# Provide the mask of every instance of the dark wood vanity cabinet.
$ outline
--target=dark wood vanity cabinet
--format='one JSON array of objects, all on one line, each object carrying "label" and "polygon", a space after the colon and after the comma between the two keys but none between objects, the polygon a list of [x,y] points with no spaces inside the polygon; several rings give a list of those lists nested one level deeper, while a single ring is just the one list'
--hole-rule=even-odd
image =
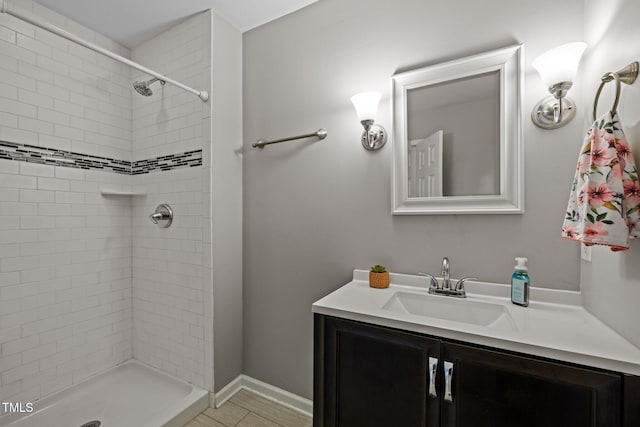
[{"label": "dark wood vanity cabinet", "polygon": [[427,361],[429,357],[440,353],[440,341],[417,335],[370,326],[364,326],[354,322],[316,316],[316,337],[314,411],[314,426],[332,427],[415,426],[438,426],[440,404],[437,399],[427,399],[428,373]]},{"label": "dark wood vanity cabinet", "polygon": [[443,345],[443,360],[453,362],[454,370],[452,389],[453,402],[442,402],[442,426],[469,427],[473,426],[526,427],[605,427],[621,425],[621,375],[572,366],[463,345],[447,343]]},{"label": "dark wood vanity cabinet", "polygon": [[[567,364],[454,342],[450,340],[315,314],[314,407],[314,427],[557,427],[640,427],[640,385],[637,377]],[[450,399],[447,394],[445,362],[450,363]],[[438,361],[432,388],[430,366],[434,364],[434,358]]]}]

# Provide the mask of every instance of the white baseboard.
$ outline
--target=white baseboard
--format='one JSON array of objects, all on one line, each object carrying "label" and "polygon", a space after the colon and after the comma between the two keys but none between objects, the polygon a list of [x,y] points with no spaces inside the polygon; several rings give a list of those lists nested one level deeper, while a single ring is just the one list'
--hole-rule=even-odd
[{"label": "white baseboard", "polygon": [[313,411],[313,402],[310,400],[299,396],[277,387],[250,377],[243,374],[242,387],[266,398],[307,416],[312,417]]},{"label": "white baseboard", "polygon": [[224,404],[228,400],[236,393],[241,390],[242,386],[242,379],[243,375],[240,375],[237,377],[224,387],[217,393],[210,393],[210,407],[214,408],[218,408]]},{"label": "white baseboard", "polygon": [[210,393],[210,406],[217,408],[219,407],[236,393],[242,389],[250,391],[272,401],[307,416],[312,417],[313,411],[313,401],[299,396],[277,387],[245,375],[240,375],[224,387],[216,394]]}]

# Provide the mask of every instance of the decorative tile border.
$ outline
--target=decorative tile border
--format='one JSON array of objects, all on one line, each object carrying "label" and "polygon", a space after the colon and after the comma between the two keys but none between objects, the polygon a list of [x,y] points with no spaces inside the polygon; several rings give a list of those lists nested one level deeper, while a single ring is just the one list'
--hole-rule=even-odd
[{"label": "decorative tile border", "polygon": [[181,153],[162,156],[155,158],[136,161],[132,162],[131,174],[133,175],[144,174],[155,171],[166,171],[184,167],[202,166],[202,149]]},{"label": "decorative tile border", "polygon": [[110,172],[128,175],[136,175],[159,171],[168,171],[186,167],[202,166],[202,150],[194,150],[181,153],[162,156],[155,158],[136,161],[128,161],[71,152],[62,150],[4,141],[0,141],[0,159],[19,161],[57,166]]}]

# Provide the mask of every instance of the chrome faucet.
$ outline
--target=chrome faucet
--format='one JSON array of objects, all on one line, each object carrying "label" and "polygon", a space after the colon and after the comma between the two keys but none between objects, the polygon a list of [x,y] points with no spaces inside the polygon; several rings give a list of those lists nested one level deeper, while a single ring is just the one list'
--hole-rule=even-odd
[{"label": "chrome faucet", "polygon": [[442,295],[464,298],[466,297],[466,292],[464,287],[464,283],[469,280],[478,280],[474,277],[469,277],[458,280],[455,282],[455,286],[452,287],[450,273],[450,262],[447,256],[442,259],[442,280],[440,281],[432,275],[428,273],[419,272],[418,274],[430,278],[429,294]]},{"label": "chrome faucet", "polygon": [[442,269],[441,274],[443,278],[442,289],[449,290],[451,289],[450,272],[450,263],[448,258],[444,257],[442,261]]}]

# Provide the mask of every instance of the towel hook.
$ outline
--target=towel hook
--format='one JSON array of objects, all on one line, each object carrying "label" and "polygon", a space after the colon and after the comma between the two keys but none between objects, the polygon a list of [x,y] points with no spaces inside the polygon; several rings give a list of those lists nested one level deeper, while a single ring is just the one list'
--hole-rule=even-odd
[{"label": "towel hook", "polygon": [[616,94],[613,106],[611,110],[612,116],[616,113],[620,98],[621,90],[621,82],[629,85],[634,83],[638,75],[639,68],[639,64],[636,60],[616,72],[606,72],[601,78],[601,82],[596,94],[594,103],[592,116],[594,121],[596,120],[597,112],[597,107],[600,95],[605,84],[613,80],[616,82]]}]

